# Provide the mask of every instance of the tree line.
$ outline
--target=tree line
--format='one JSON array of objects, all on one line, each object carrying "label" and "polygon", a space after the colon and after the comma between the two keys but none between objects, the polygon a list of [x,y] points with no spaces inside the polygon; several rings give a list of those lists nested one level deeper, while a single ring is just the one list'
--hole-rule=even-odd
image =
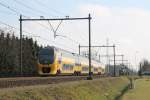
[{"label": "tree line", "polygon": [[[6,32],[2,30],[0,30],[0,77],[17,76],[21,75],[20,74],[20,39],[11,32]],[[38,45],[36,41],[33,41],[33,39],[28,37],[23,37],[22,40],[22,71],[24,76],[32,75],[36,75],[37,73],[37,57],[38,51],[39,51],[41,47]],[[13,35],[10,35],[11,34]]]}]

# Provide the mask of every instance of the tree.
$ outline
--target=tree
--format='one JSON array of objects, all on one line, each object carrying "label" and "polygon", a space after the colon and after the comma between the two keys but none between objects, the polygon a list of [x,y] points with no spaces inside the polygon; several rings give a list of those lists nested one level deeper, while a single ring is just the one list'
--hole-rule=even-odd
[{"label": "tree", "polygon": [[[11,31],[11,32],[7,33],[4,31],[0,30],[0,62],[0,77],[9,76],[15,76],[19,74],[20,74],[20,39],[13,34],[15,33]],[[38,52],[41,47],[40,47],[35,40],[34,42],[32,38],[24,37],[23,36],[22,43],[22,61],[23,67],[22,67],[24,76],[25,75],[36,75],[37,73],[37,56]],[[13,35],[10,35],[11,34]]]}]

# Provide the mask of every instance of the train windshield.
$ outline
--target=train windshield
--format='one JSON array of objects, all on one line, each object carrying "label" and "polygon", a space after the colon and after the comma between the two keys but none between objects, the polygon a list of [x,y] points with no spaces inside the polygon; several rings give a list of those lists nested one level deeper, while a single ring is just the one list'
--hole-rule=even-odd
[{"label": "train windshield", "polygon": [[54,48],[45,48],[41,50],[40,49],[39,56],[39,63],[44,64],[53,64],[54,60]]}]

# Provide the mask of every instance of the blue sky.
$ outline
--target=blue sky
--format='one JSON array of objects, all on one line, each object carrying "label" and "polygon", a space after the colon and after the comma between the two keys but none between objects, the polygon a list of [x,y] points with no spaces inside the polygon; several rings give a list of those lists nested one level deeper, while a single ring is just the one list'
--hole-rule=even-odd
[{"label": "blue sky", "polygon": [[[74,15],[75,10],[77,9],[79,5],[86,4],[96,4],[103,5],[111,7],[119,7],[124,8],[131,7],[144,9],[149,11],[150,9],[150,5],[149,7],[150,1],[150,0],[23,0],[25,1],[19,0],[0,0],[0,2],[9,6],[13,8],[19,12],[29,16],[38,16],[43,15],[51,17],[52,16],[61,16],[70,15]],[[11,11],[4,7],[0,6],[0,11],[1,19],[4,20],[6,19],[6,21],[8,20],[13,23],[17,20],[10,20],[8,19],[17,18],[17,16],[13,15],[15,13]],[[26,7],[23,6],[16,2],[16,1],[21,2],[26,5],[33,8],[33,7],[38,10],[37,13],[35,10],[31,10]],[[41,12],[38,12],[39,10]]]},{"label": "blue sky", "polygon": [[[39,18],[39,16],[45,16],[46,18],[61,17],[68,15],[72,17],[86,17],[90,12],[95,19],[92,20],[92,45],[102,44],[106,44],[106,38],[109,38],[110,44],[114,44],[114,43],[118,45],[117,52],[125,54],[127,59],[130,59],[134,66],[136,62],[135,58],[139,59],[138,61],[144,58],[150,59],[149,52],[150,48],[142,44],[150,42],[148,37],[150,37],[149,33],[150,33],[149,27],[150,25],[150,0],[0,0],[0,4],[1,3],[8,7],[8,6],[14,10],[27,16]],[[77,52],[78,45],[74,43],[69,40],[60,38],[60,37],[54,40],[53,37],[53,33],[46,29],[42,28],[38,25],[34,23],[23,23],[23,29],[29,32],[36,33],[36,35],[40,36],[51,42],[45,42],[37,38],[33,37],[35,39],[40,43],[53,45],[54,44],[61,44],[59,46],[66,48],[66,46],[71,48],[67,48],[68,50],[72,50],[74,48],[73,52]],[[88,44],[87,37],[88,39],[86,23],[80,22],[64,22],[60,28],[59,32],[64,34],[72,38],[80,43],[84,45]],[[0,27],[5,27],[5,25],[2,25],[1,21],[11,25],[19,28],[19,14],[15,15],[16,13],[0,5]],[[41,23],[48,27],[50,26],[46,23]],[[54,27],[59,23],[53,23]],[[19,34],[19,30],[14,31]],[[30,35],[25,33],[24,33],[26,35]],[[134,57],[132,55],[136,56],[138,57]]]},{"label": "blue sky", "polygon": [[[17,1],[21,2],[27,5],[35,8],[39,10],[42,10],[44,12],[48,12],[50,16],[51,14],[53,15],[59,15],[59,16],[63,14],[63,15],[68,14],[72,14],[73,12],[79,5],[88,3],[93,4],[98,4],[112,7],[116,6],[114,7],[124,7],[122,8],[129,7],[134,7],[141,8],[146,10],[150,10],[150,5],[149,7],[150,1],[148,0],[23,0],[25,1],[19,0],[0,0],[0,2],[1,2],[10,6],[11,7],[17,8],[18,11],[26,13],[27,12],[33,13],[33,14],[30,15],[39,15],[39,13],[35,13],[32,12],[34,11],[29,11],[29,9],[15,2]],[[10,11],[3,7],[0,7],[1,8],[0,11],[4,12],[8,12]],[[43,4],[45,5],[43,8]],[[49,10],[49,11],[46,10],[50,9]],[[57,13],[60,12],[62,13]],[[42,4],[39,4],[40,3]],[[54,11],[55,10],[57,11]]]},{"label": "blue sky", "polygon": [[[126,8],[131,7],[144,9],[148,11],[150,10],[150,0],[23,0],[25,1],[20,0],[0,0],[0,2],[14,9],[19,12],[24,14],[28,16],[38,16],[42,15],[50,17],[57,16],[62,16],[60,17],[67,15],[76,15],[74,14],[76,10],[77,9],[79,8],[77,7],[83,4],[96,4],[103,5],[111,7],[117,7]],[[13,12],[8,9],[4,7],[0,6],[0,16],[1,20],[2,20],[8,23],[12,24],[16,23],[19,16],[14,15],[14,12]],[[24,5],[19,5],[21,4],[17,3],[20,2],[30,7],[37,9],[38,11],[27,9],[29,8],[22,6]],[[15,1],[19,1],[17,2]],[[38,12],[39,11],[41,12]],[[15,20],[12,20],[13,19]]]},{"label": "blue sky", "polygon": [[150,8],[149,3],[150,5],[150,1],[148,0],[92,0],[90,0],[95,2],[93,3],[99,3],[103,5],[113,6],[124,7],[136,7],[140,8],[149,9]]}]

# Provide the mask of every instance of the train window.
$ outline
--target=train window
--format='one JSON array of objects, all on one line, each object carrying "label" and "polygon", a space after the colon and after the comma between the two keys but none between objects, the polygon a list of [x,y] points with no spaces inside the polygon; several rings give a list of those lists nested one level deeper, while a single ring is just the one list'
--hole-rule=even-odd
[{"label": "train window", "polygon": [[87,66],[83,66],[82,69],[82,71],[88,71],[88,67]]},{"label": "train window", "polygon": [[81,66],[81,64],[79,63],[75,63],[75,66]]},{"label": "train window", "polygon": [[73,70],[73,66],[75,66],[71,64],[70,66],[70,70]]},{"label": "train window", "polygon": [[54,48],[47,48],[43,49],[39,51],[39,55],[54,55]]},{"label": "train window", "polygon": [[52,48],[45,48],[39,51],[39,62],[42,64],[52,64],[54,61],[54,49]]},{"label": "train window", "polygon": [[98,68],[94,68],[94,71],[97,72],[98,70]]},{"label": "train window", "polygon": [[63,64],[63,70],[73,70],[73,66],[75,65],[71,64]]},{"label": "train window", "polygon": [[63,64],[63,70],[67,70],[67,68],[66,64]]}]

